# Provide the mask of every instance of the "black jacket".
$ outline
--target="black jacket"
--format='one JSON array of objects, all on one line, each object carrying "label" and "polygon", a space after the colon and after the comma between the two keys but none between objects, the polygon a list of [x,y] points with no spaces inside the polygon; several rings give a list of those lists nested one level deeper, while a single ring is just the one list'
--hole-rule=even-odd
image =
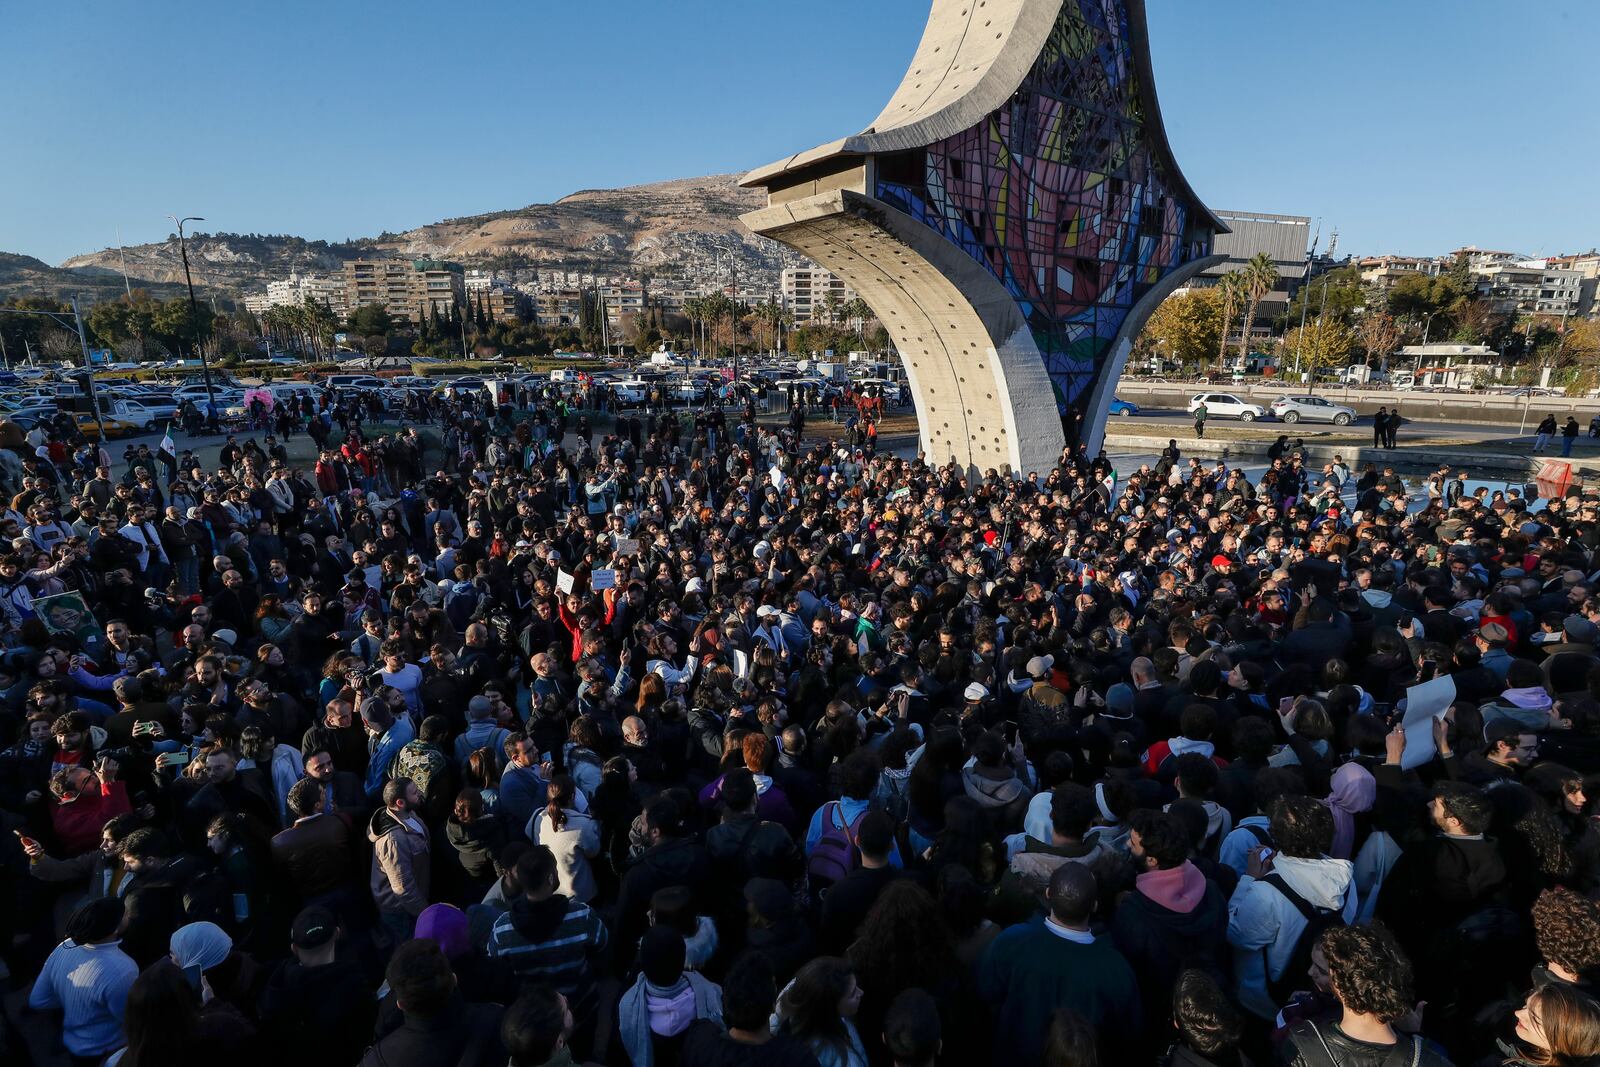
[{"label": "black jacket", "polygon": [[[1175,911],[1136,890],[1125,895],[1116,909],[1111,928],[1113,940],[1134,971],[1141,988],[1141,999],[1151,1014],[1147,1021],[1155,1027],[1168,1017],[1172,990],[1181,971],[1192,966],[1219,976],[1224,970],[1228,957],[1226,942],[1228,915],[1226,898],[1214,883],[1206,882],[1203,895],[1189,912]],[[1163,1042],[1168,1035],[1164,1032],[1156,1036]]]},{"label": "black jacket", "polygon": [[1450,1067],[1450,1061],[1425,1039],[1399,1035],[1403,1054],[1393,1045],[1379,1045],[1350,1038],[1332,1021],[1315,1022],[1306,1019],[1291,1027],[1279,1045],[1277,1061],[1288,1067],[1389,1067],[1397,1063],[1412,1064],[1414,1044],[1416,1067]]},{"label": "black jacket", "polygon": [[257,1002],[263,1035],[272,1049],[267,1059],[272,1062],[293,1062],[302,1067],[346,1067],[358,1059],[371,1038],[378,1008],[360,965],[352,961],[339,961],[309,969],[291,958],[273,971]]},{"label": "black jacket", "polygon": [[503,1067],[509,1056],[498,1036],[504,1008],[494,1004],[468,1004],[458,995],[438,1016],[424,1017],[408,1014],[400,1027],[368,1048],[360,1063],[362,1067]]},{"label": "black jacket", "polygon": [[704,846],[692,837],[667,839],[647,849],[623,877],[616,906],[616,947],[619,963],[625,971],[646,928],[650,899],[657,890],[671,886],[685,886],[693,891],[697,909],[706,909],[712,865]]}]

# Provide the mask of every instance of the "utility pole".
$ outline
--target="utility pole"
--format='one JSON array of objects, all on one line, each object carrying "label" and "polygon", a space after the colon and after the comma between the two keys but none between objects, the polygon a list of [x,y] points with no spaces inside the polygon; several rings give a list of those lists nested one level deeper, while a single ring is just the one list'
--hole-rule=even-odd
[{"label": "utility pole", "polygon": [[1318,227],[1306,256],[1306,264],[1302,284],[1306,291],[1302,300],[1302,313],[1296,347],[1295,358],[1295,374],[1299,376],[1301,364],[1301,355],[1309,294],[1310,275],[1317,245],[1320,239],[1320,218]]},{"label": "utility pole", "polygon": [[216,421],[216,408],[208,360],[204,345],[199,343],[199,329],[198,308],[190,270],[183,227],[187,221],[205,221],[204,217],[187,217],[180,219],[173,215],[169,215],[177,225],[180,244],[180,253],[183,265],[191,310],[191,318],[196,330],[196,342],[194,346],[201,358],[203,379],[207,397],[207,423],[214,426]]}]

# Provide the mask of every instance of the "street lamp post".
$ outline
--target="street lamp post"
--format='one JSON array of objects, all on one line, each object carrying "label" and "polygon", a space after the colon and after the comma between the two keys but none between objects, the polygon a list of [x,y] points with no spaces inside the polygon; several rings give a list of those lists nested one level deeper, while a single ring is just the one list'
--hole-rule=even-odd
[{"label": "street lamp post", "polygon": [[202,217],[185,217],[181,219],[174,215],[168,215],[177,225],[181,256],[191,308],[191,319],[195,326],[197,335],[195,345],[202,363],[203,380],[207,397],[207,415],[206,422],[211,425],[215,425],[216,409],[208,359],[203,345],[198,342],[198,308],[186,251],[186,242],[183,228],[185,223],[191,221],[207,221]]}]

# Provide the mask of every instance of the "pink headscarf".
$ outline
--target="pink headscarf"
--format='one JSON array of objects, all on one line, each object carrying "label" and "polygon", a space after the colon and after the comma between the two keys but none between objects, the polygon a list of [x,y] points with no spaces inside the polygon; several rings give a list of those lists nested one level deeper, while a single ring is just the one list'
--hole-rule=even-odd
[{"label": "pink headscarf", "polygon": [[1359,764],[1351,762],[1343,765],[1332,775],[1330,795],[1322,801],[1331,811],[1335,828],[1333,845],[1329,855],[1342,859],[1351,859],[1355,838],[1355,815],[1372,809],[1376,796],[1376,781],[1372,774]]}]

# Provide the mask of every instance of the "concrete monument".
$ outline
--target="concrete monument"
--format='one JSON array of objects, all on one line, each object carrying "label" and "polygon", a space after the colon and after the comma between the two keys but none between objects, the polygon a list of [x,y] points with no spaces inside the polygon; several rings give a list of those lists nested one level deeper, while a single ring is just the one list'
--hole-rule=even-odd
[{"label": "concrete monument", "polygon": [[882,113],[866,130],[753,171],[742,184],[767,189],[770,205],[742,217],[751,230],[785,242],[839,275],[872,306],[904,360],[919,416],[921,448],[931,462],[1028,472],[1051,468],[1065,444],[1101,445],[1108,402],[1136,335],[1155,305],[1182,282],[1214,262],[1212,238],[1227,229],[1195,196],[1170,155],[1153,85],[1142,0],[936,0],[908,73]]}]

